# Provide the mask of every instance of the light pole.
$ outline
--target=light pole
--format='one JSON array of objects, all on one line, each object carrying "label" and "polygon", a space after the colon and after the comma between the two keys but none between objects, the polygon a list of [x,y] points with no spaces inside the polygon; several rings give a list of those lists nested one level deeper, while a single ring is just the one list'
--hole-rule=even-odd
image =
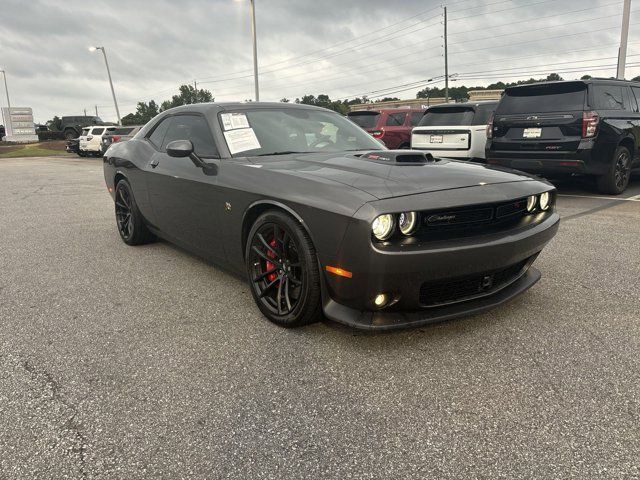
[{"label": "light pole", "polygon": [[7,85],[6,74],[7,73],[3,70],[0,70],[1,73],[3,74],[5,89],[7,100],[8,107],[9,109],[11,108],[8,89]]},{"label": "light pole", "polygon": [[[255,100],[259,102],[259,91],[258,72],[257,49],[257,33],[256,28],[255,5],[255,0],[250,0],[251,8],[251,24],[252,30],[253,52],[254,75],[255,91]],[[241,0],[235,0],[238,1],[243,1]]]},{"label": "light pole", "polygon": [[115,93],[111,76],[108,62],[105,49],[104,47],[97,47],[91,46],[93,47],[89,47],[89,52],[93,52],[97,50],[101,50],[103,55],[107,71],[112,95],[117,115],[118,125],[121,125],[121,120],[118,106]]}]

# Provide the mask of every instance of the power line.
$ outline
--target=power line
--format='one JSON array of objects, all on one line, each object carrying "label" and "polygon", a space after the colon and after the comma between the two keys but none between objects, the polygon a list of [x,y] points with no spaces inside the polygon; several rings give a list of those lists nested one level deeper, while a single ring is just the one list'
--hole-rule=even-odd
[{"label": "power line", "polygon": [[[466,29],[464,31],[451,33],[450,32],[449,36],[466,34],[477,31],[485,31],[488,29],[493,29],[498,27],[509,26],[516,24],[525,23],[531,23],[531,19],[527,17],[527,19],[505,23],[495,25],[485,26],[479,28],[471,29],[470,30]],[[540,17],[536,17],[536,20],[541,20],[549,18],[557,18],[557,17],[576,13],[580,13],[586,11],[591,11],[602,8],[619,4],[619,2],[611,2],[613,3],[604,4],[593,7],[582,9],[558,13]]]}]

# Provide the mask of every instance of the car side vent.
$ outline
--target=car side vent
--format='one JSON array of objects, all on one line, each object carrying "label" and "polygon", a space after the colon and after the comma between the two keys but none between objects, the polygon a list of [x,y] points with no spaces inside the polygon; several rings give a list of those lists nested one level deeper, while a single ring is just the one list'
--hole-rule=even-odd
[{"label": "car side vent", "polygon": [[376,151],[363,154],[361,158],[381,163],[390,163],[400,165],[420,165],[435,162],[434,158],[431,153],[406,150],[400,150],[396,151],[390,150],[388,151]]}]

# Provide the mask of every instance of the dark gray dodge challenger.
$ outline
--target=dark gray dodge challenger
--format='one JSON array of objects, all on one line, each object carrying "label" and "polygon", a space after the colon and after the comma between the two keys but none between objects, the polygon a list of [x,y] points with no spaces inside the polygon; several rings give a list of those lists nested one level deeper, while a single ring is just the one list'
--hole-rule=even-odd
[{"label": "dark gray dodge challenger", "polygon": [[556,191],[550,183],[505,169],[436,158],[419,151],[389,150],[349,120],[333,112],[315,107],[277,103],[224,103],[188,105],[163,112],[146,125],[132,140],[112,145],[104,155],[104,172],[108,190],[114,199],[118,232],[126,244],[137,245],[163,238],[246,277],[258,307],[268,319],[281,326],[292,327],[307,324],[324,316],[359,329],[388,329],[422,324],[480,312],[508,301],[537,283],[541,273],[531,266],[540,252],[558,231],[559,217],[555,210]]}]

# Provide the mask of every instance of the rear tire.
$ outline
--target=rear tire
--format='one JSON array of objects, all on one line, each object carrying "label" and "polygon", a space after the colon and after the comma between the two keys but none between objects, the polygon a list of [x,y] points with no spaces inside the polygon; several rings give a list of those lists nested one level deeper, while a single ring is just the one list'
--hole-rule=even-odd
[{"label": "rear tire", "polygon": [[272,322],[280,326],[290,328],[306,325],[321,319],[321,304],[320,273],[315,249],[307,233],[299,223],[289,215],[279,211],[268,211],[260,216],[253,225],[248,235],[245,256],[246,268],[251,291],[258,308]]},{"label": "rear tire", "polygon": [[75,130],[71,129],[68,129],[64,131],[64,136],[65,140],[71,140],[77,138],[78,138],[77,132]]},{"label": "rear tire", "polygon": [[116,221],[119,233],[123,241],[130,246],[139,245],[151,242],[156,238],[148,229],[134,199],[131,187],[127,180],[122,179],[117,183],[115,193],[115,207]]},{"label": "rear tire", "polygon": [[603,175],[596,178],[597,186],[599,192],[605,194],[618,195],[624,192],[628,186],[631,174],[631,167],[632,159],[631,154],[628,148],[623,146],[618,146],[615,151],[608,172]]}]

